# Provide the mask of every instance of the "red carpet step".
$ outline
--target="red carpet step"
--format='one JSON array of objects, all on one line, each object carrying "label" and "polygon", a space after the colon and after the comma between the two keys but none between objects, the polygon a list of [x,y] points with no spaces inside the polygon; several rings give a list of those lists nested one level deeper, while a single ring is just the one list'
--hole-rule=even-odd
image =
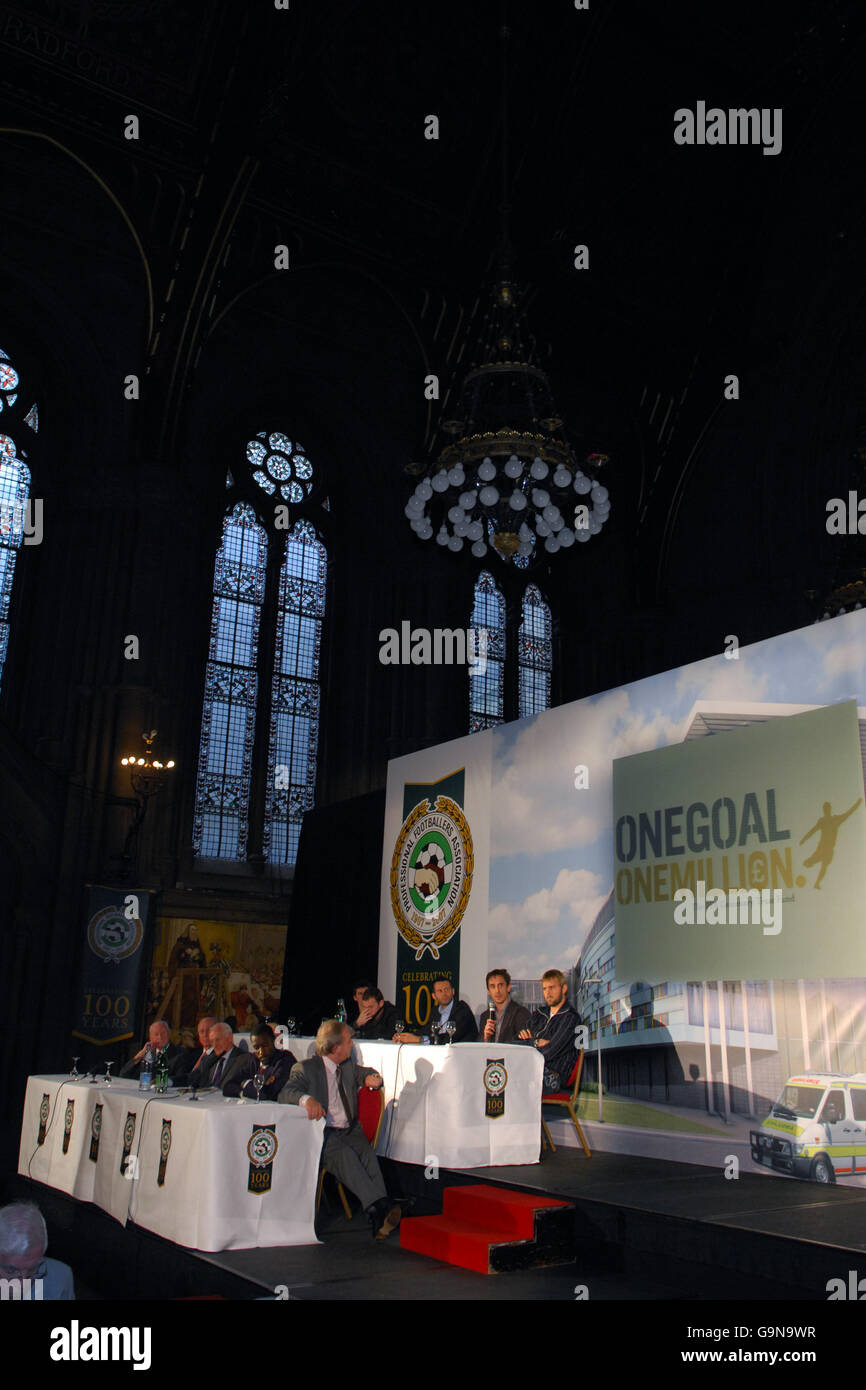
[{"label": "red carpet step", "polygon": [[402,1247],[454,1265],[487,1274],[569,1262],[574,1258],[573,1233],[573,1208],[569,1203],[526,1192],[488,1185],[451,1186],[445,1190],[441,1216],[404,1218],[400,1227]]}]

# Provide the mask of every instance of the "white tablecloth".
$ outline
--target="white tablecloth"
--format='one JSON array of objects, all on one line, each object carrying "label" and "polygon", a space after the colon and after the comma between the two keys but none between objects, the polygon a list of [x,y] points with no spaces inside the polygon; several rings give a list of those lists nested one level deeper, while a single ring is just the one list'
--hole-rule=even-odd
[{"label": "white tablecloth", "polygon": [[[537,1163],[540,1157],[543,1060],[538,1050],[514,1044],[471,1043],[431,1046],[360,1041],[354,1043],[355,1060],[380,1072],[384,1082],[386,1108],[376,1152],[402,1162],[456,1168]],[[485,1071],[489,1060],[503,1060],[507,1079],[502,1095],[505,1102],[504,1114],[493,1119],[486,1114]],[[289,1048],[299,1060],[315,1054],[315,1040],[307,1036],[286,1039]]]},{"label": "white tablecloth", "polygon": [[[17,1171],[84,1201],[92,1201],[124,1224],[128,1216],[143,1227],[187,1247],[206,1251],[315,1243],[314,1206],[324,1121],[310,1121],[303,1109],[267,1102],[227,1100],[215,1092],[192,1103],[187,1097],[140,1092],[135,1082],[116,1081],[109,1087],[55,1077],[35,1076],[28,1078]],[[272,1185],[269,1192],[249,1192],[250,1161],[247,1146],[257,1125],[274,1125],[277,1144],[271,1169]],[[163,1120],[171,1121],[171,1141],[162,1186],[158,1181]],[[136,1125],[129,1163],[123,1163],[123,1133],[128,1115],[135,1113]],[[103,1105],[97,1160],[90,1159],[92,1121],[97,1103]],[[42,1097],[47,1096],[49,1117],[43,1144],[38,1143]],[[74,1102],[67,1154],[63,1153],[64,1124],[69,1100]]]}]

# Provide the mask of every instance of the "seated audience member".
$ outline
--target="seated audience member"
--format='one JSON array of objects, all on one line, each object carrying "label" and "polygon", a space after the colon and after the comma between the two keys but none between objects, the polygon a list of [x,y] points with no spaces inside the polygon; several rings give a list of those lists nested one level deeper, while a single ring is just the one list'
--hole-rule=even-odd
[{"label": "seated audience member", "polygon": [[546,971],[542,978],[542,989],[546,1003],[533,1013],[528,1027],[519,1032],[518,1041],[530,1042],[542,1052],[544,1065],[543,1088],[546,1092],[565,1089],[577,1055],[575,1032],[580,1023],[579,1017],[567,1001],[567,984],[565,975],[559,970],[554,969]]},{"label": "seated audience member", "polygon": [[370,1068],[357,1064],[351,1055],[353,1043],[351,1027],[336,1020],[326,1020],[316,1033],[316,1057],[295,1063],[288,1083],[279,1096],[280,1103],[303,1105],[310,1120],[325,1117],[322,1160],[329,1172],[358,1197],[369,1218],[376,1239],[385,1239],[399,1224],[402,1214],[400,1207],[388,1196],[376,1156],[358,1121],[358,1091],[361,1083],[371,1089],[380,1089],[383,1083],[381,1075]]},{"label": "seated audience member", "polygon": [[209,1040],[212,1050],[201,1066],[198,1080],[193,1079],[191,1084],[198,1088],[217,1087],[225,1092],[226,1085],[236,1080],[242,1081],[255,1074],[258,1066],[251,1054],[234,1046],[232,1031],[227,1023],[216,1023],[210,1029]]},{"label": "seated audience member", "polygon": [[[170,1030],[167,1021],[162,1020],[153,1022],[149,1027],[148,1040],[152,1051],[154,1071],[160,1058],[165,1054],[169,1075],[173,1080],[176,1073],[181,1072],[184,1056],[183,1050],[170,1041]],[[139,1075],[141,1063],[145,1058],[146,1044],[127,1062],[118,1075],[122,1078],[134,1078]]]},{"label": "seated audience member", "polygon": [[358,980],[353,987],[353,1005],[354,1009],[352,1022],[352,1026],[355,1026],[355,1021],[361,1009],[363,997],[367,990],[375,990],[377,986],[374,981],[366,980]]},{"label": "seated audience member", "polygon": [[243,1081],[240,1074],[223,1086],[223,1094],[229,1096],[241,1096],[255,1099],[257,1095],[253,1079],[259,1069],[263,1069],[264,1084],[261,1090],[261,1099],[276,1101],[280,1092],[288,1082],[291,1070],[297,1059],[290,1051],[276,1049],[274,1031],[268,1024],[262,1024],[251,1037],[252,1051],[258,1065],[247,1080]]},{"label": "seated audience member", "polygon": [[392,1041],[415,1043],[432,1041],[438,1044],[449,1043],[449,1036],[444,1030],[446,1024],[452,1022],[456,1029],[451,1042],[478,1042],[478,1029],[471,1010],[465,1002],[456,999],[450,980],[443,976],[434,980],[433,989],[435,1004],[427,1033],[421,1035],[408,1033],[395,1034]]},{"label": "seated audience member", "polygon": [[529,1028],[530,1018],[530,1010],[510,999],[512,986],[509,972],[505,969],[496,968],[488,972],[485,980],[495,1014],[491,1019],[488,1011],[483,1015],[480,1023],[481,1041],[511,1043],[516,1041],[521,1030]]},{"label": "seated audience member", "polygon": [[[37,1296],[44,1300],[74,1300],[75,1296],[72,1270],[67,1264],[44,1256],[48,1241],[45,1221],[39,1208],[30,1201],[18,1201],[0,1208],[0,1277],[4,1280],[42,1280],[42,1285]],[[31,1298],[36,1298],[37,1292],[31,1283]]]},{"label": "seated audience member", "polygon": [[369,1040],[380,1039],[390,1040],[394,1033],[398,1015],[396,1007],[390,1001],[385,1001],[382,992],[375,986],[366,990],[361,999],[360,1010],[354,1029],[356,1038]]},{"label": "seated audience member", "polygon": [[179,1085],[189,1085],[194,1077],[200,1074],[200,1068],[206,1057],[210,1055],[209,1033],[210,1029],[217,1020],[210,1016],[205,1016],[198,1021],[197,1028],[198,1046],[185,1049],[182,1060],[179,1064],[175,1079]]}]

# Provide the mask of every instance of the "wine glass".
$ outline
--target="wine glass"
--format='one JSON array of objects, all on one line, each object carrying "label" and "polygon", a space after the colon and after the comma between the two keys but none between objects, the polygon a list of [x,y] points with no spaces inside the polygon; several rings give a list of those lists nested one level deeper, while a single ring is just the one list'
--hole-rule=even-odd
[{"label": "wine glass", "polygon": [[253,1083],[256,1093],[256,1102],[260,1103],[262,1090],[265,1083],[264,1069],[261,1065],[258,1071],[253,1078]]},{"label": "wine glass", "polygon": [[106,1061],[105,1083],[107,1087],[110,1087],[112,1083],[111,1070],[113,1063],[112,1061]]},{"label": "wine glass", "polygon": [[448,1036],[448,1042],[450,1045],[453,1041],[454,1034],[456,1033],[456,1025],[450,1019],[445,1026],[445,1031]]},{"label": "wine glass", "polygon": [[404,1019],[398,1018],[395,1023],[395,1031],[399,1037],[405,1029],[406,1025]]},{"label": "wine glass", "polygon": [[69,1078],[75,1080],[79,1079],[80,1075],[77,1068],[77,1064],[80,1058],[76,1056],[73,1059],[73,1063],[72,1068],[69,1074]]},{"label": "wine glass", "polygon": [[438,1022],[433,1022],[430,1026],[431,1038],[436,1039],[441,1035],[443,1025]]},{"label": "wine glass", "polygon": [[296,1029],[296,1021],[294,1017],[289,1017],[287,1020],[287,1026],[289,1036],[294,1036]]}]

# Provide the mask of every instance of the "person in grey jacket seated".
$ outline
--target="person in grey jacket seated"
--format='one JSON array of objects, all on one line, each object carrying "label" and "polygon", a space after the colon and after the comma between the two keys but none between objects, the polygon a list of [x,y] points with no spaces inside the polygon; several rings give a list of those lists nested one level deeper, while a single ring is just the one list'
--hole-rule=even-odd
[{"label": "person in grey jacket seated", "polygon": [[338,1020],[325,1020],[316,1034],[316,1057],[294,1063],[288,1082],[278,1096],[279,1103],[302,1105],[311,1120],[325,1118],[322,1155],[322,1164],[347,1188],[357,1196],[369,1217],[375,1238],[383,1240],[398,1226],[402,1215],[401,1208],[388,1196],[376,1156],[358,1121],[358,1091],[361,1084],[371,1089],[379,1089],[384,1084],[381,1075],[370,1068],[356,1064],[352,1056],[352,1029]]}]

